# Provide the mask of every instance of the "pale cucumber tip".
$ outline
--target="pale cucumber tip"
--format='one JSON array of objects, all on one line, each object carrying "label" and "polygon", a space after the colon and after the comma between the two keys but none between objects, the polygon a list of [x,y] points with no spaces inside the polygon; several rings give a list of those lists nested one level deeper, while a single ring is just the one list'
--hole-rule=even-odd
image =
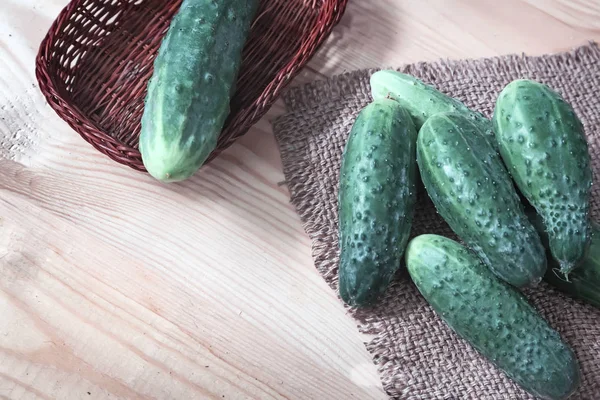
[{"label": "pale cucumber tip", "polygon": [[180,182],[190,178],[192,174],[184,174],[177,172],[171,172],[162,170],[158,171],[145,167],[150,175],[157,180],[164,183],[171,183]]},{"label": "pale cucumber tip", "polygon": [[197,158],[186,153],[169,152],[165,154],[161,154],[156,152],[144,152],[141,148],[142,161],[146,170],[152,177],[161,182],[166,183],[171,183],[183,181],[189,178],[197,172],[203,164],[198,162]]},{"label": "pale cucumber tip", "polygon": [[189,165],[183,166],[179,164],[169,163],[164,160],[160,162],[149,162],[148,158],[141,157],[143,158],[144,165],[147,171],[152,177],[161,182],[166,183],[180,182],[191,177],[199,168],[193,168]]}]

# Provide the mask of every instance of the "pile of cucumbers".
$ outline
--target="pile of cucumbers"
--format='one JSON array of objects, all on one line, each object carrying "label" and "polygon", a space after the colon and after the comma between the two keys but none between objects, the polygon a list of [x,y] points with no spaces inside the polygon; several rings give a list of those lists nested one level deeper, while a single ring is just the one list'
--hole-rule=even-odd
[{"label": "pile of cucumbers", "polygon": [[[573,109],[556,91],[541,83],[526,79],[512,81],[499,92],[491,120],[415,77],[392,70],[381,70],[372,75],[370,81],[373,101],[360,111],[351,130],[342,157],[339,192],[339,295],[351,307],[369,307],[377,304],[403,262],[417,288],[438,315],[458,334],[526,391],[543,399],[566,399],[576,391],[581,381],[578,362],[572,350],[521,293],[522,288],[536,287],[543,279],[560,290],[596,306],[600,306],[600,242],[597,233],[600,229],[590,217],[592,174],[590,157],[583,126]],[[420,235],[409,241],[416,205],[419,180],[438,212],[462,243],[433,233]]]}]

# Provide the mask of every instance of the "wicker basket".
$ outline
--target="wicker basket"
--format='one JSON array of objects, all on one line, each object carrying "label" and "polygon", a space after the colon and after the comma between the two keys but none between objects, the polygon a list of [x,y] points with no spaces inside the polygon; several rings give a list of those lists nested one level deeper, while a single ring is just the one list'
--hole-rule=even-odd
[{"label": "wicker basket", "polygon": [[[52,108],[77,132],[98,150],[116,161],[141,171],[145,171],[137,146],[147,82],[153,71],[153,60],[172,17],[179,8],[182,0],[72,0],[54,22],[40,47],[36,62],[36,74],[40,88]],[[207,162],[230,145],[264,115],[282,90],[307,62],[326,38],[345,10],[347,0],[262,0],[250,37],[244,49],[243,62],[238,79],[236,92],[231,102],[231,112],[218,141],[217,147]]]}]

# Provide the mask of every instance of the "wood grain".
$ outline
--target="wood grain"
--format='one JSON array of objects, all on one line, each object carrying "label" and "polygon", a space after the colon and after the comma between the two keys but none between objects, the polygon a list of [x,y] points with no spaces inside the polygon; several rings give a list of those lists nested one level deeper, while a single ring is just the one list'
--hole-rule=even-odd
[{"label": "wood grain", "polygon": [[[99,185],[98,180],[27,169],[13,162],[2,161],[2,192],[0,203],[2,222],[1,273],[2,315],[9,315],[0,336],[0,372],[14,379],[13,371],[36,371],[33,376],[18,374],[20,384],[13,380],[13,391],[34,389],[53,398],[75,398],[86,391],[123,398],[281,398],[327,398],[332,392],[347,398],[377,398],[379,392],[369,393],[349,378],[368,379],[361,347],[348,339],[344,331],[353,329],[332,295],[306,265],[309,261],[294,242],[307,246],[306,240],[294,240],[295,230],[271,209],[271,224],[257,223],[256,211],[245,207],[244,195],[235,202],[222,202],[221,193],[228,193],[234,185],[220,182],[231,178],[215,171],[214,183],[197,183],[156,197],[130,191],[144,190],[133,178],[112,186],[110,179]],[[267,241],[269,230],[278,230],[278,241]],[[231,215],[231,223],[224,222],[220,215]],[[273,248],[288,248],[287,254],[280,254]]]},{"label": "wood grain", "polygon": [[435,60],[441,58],[463,58],[482,57],[525,52],[533,55],[564,50],[600,38],[600,3],[593,0],[510,0],[503,1],[485,0],[458,0],[450,2],[446,0],[429,0],[425,2],[412,0],[373,0],[369,1],[350,1],[347,12],[323,48],[311,61],[310,68],[320,75],[330,75],[353,69],[386,66],[398,66],[405,63]]},{"label": "wood grain", "polygon": [[[39,42],[67,0],[4,0],[0,13],[0,285],[0,398],[15,399],[151,398],[162,399],[385,399],[375,368],[353,323],[336,297],[317,274],[311,262],[310,243],[289,201],[270,121],[284,111],[281,101],[245,136],[190,181],[164,186],[97,153],[50,110],[36,86],[33,61]],[[399,65],[420,60],[487,56],[524,51],[533,54],[563,50],[599,38],[600,4],[590,0],[509,0],[504,2],[467,0],[445,1],[374,0],[369,2],[351,1],[346,14],[325,45],[295,81],[295,85],[357,68]]]}]

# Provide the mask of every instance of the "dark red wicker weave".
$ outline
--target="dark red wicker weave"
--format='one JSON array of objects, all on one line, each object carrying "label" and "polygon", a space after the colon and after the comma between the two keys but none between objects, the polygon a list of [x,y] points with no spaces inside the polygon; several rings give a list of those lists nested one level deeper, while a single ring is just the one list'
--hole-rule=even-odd
[{"label": "dark red wicker weave", "polygon": [[[182,0],[73,0],[59,15],[41,44],[36,62],[36,74],[40,88],[52,108],[77,132],[97,149],[114,160],[138,170],[145,171],[137,146],[147,82],[153,71],[153,60],[172,17],[179,8]],[[262,0],[259,12],[244,50],[243,60],[236,91],[231,103],[231,112],[219,139],[217,147],[207,161],[211,160],[243,134],[266,113],[281,91],[308,61],[329,34],[344,12],[348,0]]]}]

